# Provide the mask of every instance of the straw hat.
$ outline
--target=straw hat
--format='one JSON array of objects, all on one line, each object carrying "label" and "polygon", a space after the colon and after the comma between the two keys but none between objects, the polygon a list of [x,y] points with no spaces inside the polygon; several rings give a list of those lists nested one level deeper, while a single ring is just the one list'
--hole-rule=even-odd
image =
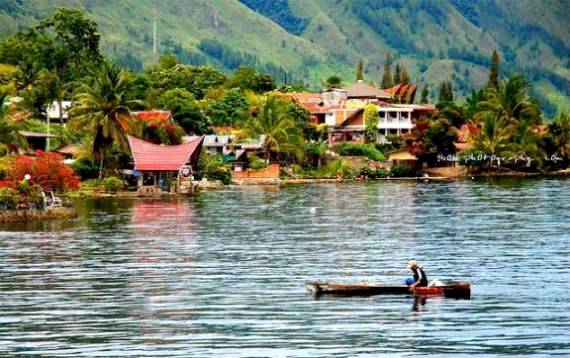
[{"label": "straw hat", "polygon": [[419,265],[417,261],[412,259],[413,260],[408,261],[407,265],[408,269],[410,269]]}]

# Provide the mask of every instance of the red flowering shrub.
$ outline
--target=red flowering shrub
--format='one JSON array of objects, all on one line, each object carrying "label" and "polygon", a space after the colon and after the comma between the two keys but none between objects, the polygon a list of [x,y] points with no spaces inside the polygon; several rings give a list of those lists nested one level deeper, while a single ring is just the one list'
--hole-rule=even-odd
[{"label": "red flowering shrub", "polygon": [[35,157],[23,155],[17,155],[12,157],[4,179],[0,181],[0,187],[6,187],[15,188],[23,181],[26,174],[30,175],[29,185],[40,185],[44,191],[58,191],[79,189],[80,179],[75,173],[72,168],[63,163],[63,159],[60,155],[51,152],[37,151]]}]

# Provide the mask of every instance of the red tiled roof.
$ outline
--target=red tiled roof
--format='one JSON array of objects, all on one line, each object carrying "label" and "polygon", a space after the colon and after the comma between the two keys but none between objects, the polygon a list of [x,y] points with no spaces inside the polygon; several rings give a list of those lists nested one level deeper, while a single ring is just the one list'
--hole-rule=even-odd
[{"label": "red tiled roof", "polygon": [[322,101],[322,97],[321,93],[296,92],[289,92],[287,93],[282,93],[281,96],[290,98],[300,103],[309,102],[320,102]]},{"label": "red tiled roof", "polygon": [[406,98],[410,98],[412,101],[415,94],[417,87],[415,84],[398,84],[394,86],[389,88],[384,89],[384,91],[390,94],[391,96],[395,97]]},{"label": "red tiled roof", "polygon": [[158,120],[163,121],[168,120],[172,118],[172,115],[170,111],[162,110],[151,110],[147,111],[139,111],[133,112],[133,116],[134,115],[140,119],[145,120]]},{"label": "red tiled roof", "polygon": [[196,153],[199,153],[204,137],[202,136],[183,144],[167,146],[163,145],[158,145],[144,141],[132,136],[128,136],[128,141],[135,164],[135,170],[150,171],[177,171],[194,157],[197,157]]},{"label": "red tiled roof", "polygon": [[457,133],[457,141],[460,143],[467,143],[471,137],[477,134],[478,130],[478,129],[475,125],[469,124],[463,124],[460,128]]}]

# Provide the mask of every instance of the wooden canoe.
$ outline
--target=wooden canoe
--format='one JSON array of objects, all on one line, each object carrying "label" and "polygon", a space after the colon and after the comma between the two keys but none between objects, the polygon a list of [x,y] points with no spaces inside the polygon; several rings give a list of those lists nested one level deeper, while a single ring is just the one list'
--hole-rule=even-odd
[{"label": "wooden canoe", "polygon": [[410,292],[408,286],[392,286],[369,283],[348,284],[321,282],[306,282],[305,285],[308,291],[315,295],[329,294],[343,296],[361,296],[380,295],[384,294],[391,295],[409,295],[413,294],[417,296],[441,296],[453,298],[460,298],[469,299],[471,295],[471,288],[469,283],[465,282],[461,282],[443,286],[425,287],[417,287],[414,293]]}]

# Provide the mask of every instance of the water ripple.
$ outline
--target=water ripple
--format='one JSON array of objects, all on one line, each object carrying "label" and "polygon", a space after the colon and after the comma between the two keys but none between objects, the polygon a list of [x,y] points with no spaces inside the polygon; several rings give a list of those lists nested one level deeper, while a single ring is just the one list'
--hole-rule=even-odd
[{"label": "water ripple", "polygon": [[[570,181],[545,180],[433,183],[377,183],[234,189],[205,192],[195,198],[159,201],[137,200],[83,200],[76,203],[81,217],[71,221],[6,226],[0,235],[0,355],[93,356],[151,356],[282,357],[410,355],[570,355],[569,251],[570,213]],[[304,280],[323,279],[355,282],[364,280],[400,284],[407,275],[404,264],[411,256],[423,262],[432,278],[470,280],[473,284],[473,300],[463,301],[435,298],[417,303],[410,297],[388,296],[314,299],[303,290]]]}]

